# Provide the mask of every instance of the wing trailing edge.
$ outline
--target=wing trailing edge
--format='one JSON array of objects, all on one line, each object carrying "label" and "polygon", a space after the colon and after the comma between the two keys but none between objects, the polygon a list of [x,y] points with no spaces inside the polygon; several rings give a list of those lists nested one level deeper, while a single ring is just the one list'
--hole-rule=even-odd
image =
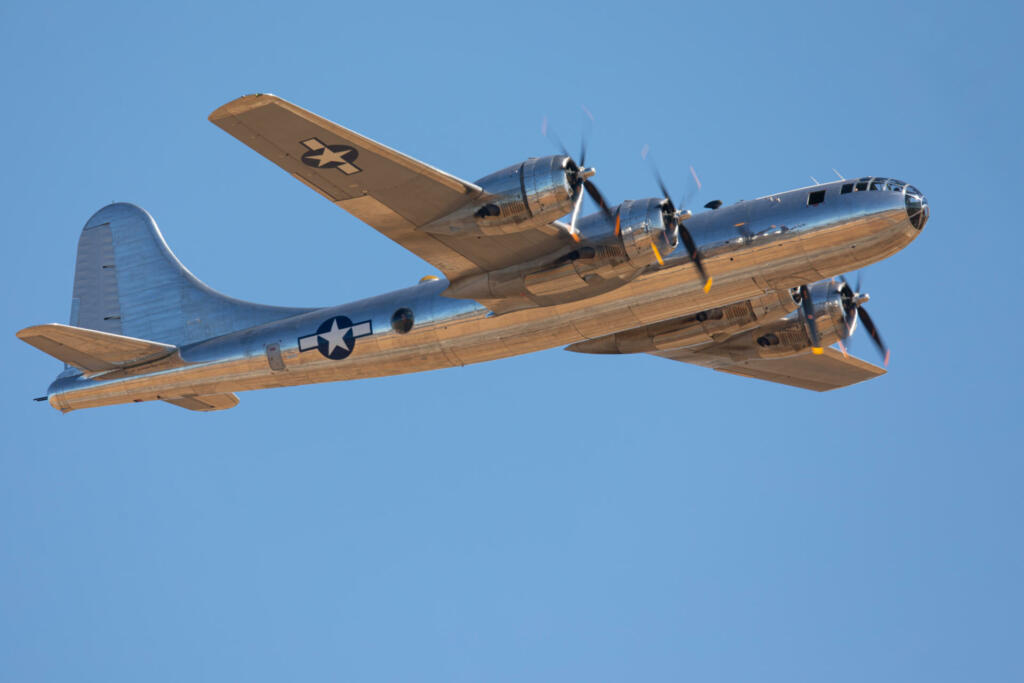
[{"label": "wing trailing edge", "polygon": [[239,400],[234,393],[220,393],[218,394],[212,394],[188,396],[170,399],[164,399],[165,402],[179,407],[194,411],[203,412],[209,412],[229,409],[234,407],[239,404]]}]

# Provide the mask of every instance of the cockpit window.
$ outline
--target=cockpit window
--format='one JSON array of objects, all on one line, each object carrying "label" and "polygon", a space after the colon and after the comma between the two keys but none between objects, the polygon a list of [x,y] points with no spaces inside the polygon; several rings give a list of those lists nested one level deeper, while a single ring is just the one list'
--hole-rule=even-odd
[{"label": "cockpit window", "polygon": [[819,190],[817,191],[813,191],[809,193],[807,203],[809,205],[814,205],[822,203],[824,201],[826,190]]},{"label": "cockpit window", "polygon": [[854,183],[847,183],[841,186],[841,194],[864,191],[890,191],[903,193],[905,187],[912,191],[904,182],[896,179],[878,178],[873,178],[869,179],[863,178]]}]

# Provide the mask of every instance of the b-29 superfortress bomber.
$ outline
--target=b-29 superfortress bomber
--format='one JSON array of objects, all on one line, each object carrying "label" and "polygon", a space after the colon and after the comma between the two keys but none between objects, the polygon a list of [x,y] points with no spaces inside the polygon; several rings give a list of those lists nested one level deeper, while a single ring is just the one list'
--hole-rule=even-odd
[{"label": "b-29 superfortress bomber", "polygon": [[[222,295],[200,282],[172,254],[150,214],[131,203],[104,206],[87,221],[79,239],[69,324],[39,324],[19,331],[17,337],[66,363],[44,398],[58,411],[159,400],[192,410],[213,411],[237,406],[239,391],[410,373],[488,361],[555,347],[591,354],[650,354],[740,375],[818,391],[835,389],[882,375],[885,369],[849,355],[843,345],[860,322],[887,362],[888,350],[863,305],[869,297],[841,276],[894,254],[918,237],[930,214],[923,193],[902,181],[881,177],[839,180],[726,205],[713,200],[699,214],[675,206],[662,182],[662,196],[609,204],[591,179],[596,171],[566,153],[529,159],[469,183],[325,119],[271,94],[246,95],[215,110],[208,118],[313,190],[436,267],[444,277],[428,276],[412,287],[326,308],[290,308],[255,304]],[[598,205],[595,214],[580,215],[585,194]]]}]

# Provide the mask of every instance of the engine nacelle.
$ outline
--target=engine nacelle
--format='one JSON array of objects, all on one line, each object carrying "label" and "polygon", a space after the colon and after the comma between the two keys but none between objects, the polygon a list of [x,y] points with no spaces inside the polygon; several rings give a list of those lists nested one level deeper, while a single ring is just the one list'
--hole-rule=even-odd
[{"label": "engine nacelle", "polygon": [[452,283],[447,291],[448,296],[481,300],[498,299],[516,299],[518,308],[561,304],[586,298],[620,287],[638,276],[645,267],[659,262],[676,247],[678,236],[674,206],[666,199],[626,200],[613,210],[611,219],[600,211],[579,220],[577,226],[581,234],[581,246],[552,259],[510,266],[501,270],[477,274],[463,280]]},{"label": "engine nacelle", "polygon": [[613,218],[609,218],[601,211],[579,219],[578,225],[584,244],[590,244],[596,247],[620,252],[630,267],[641,268],[657,263],[675,249],[678,242],[678,231],[674,207],[667,199],[624,200],[618,207],[612,209]]},{"label": "engine nacelle", "polygon": [[497,171],[475,182],[484,190],[476,202],[419,228],[424,231],[439,234],[461,234],[494,235],[513,233],[549,223],[571,212],[575,198],[582,189],[582,176],[579,168],[571,158],[564,154],[529,159],[522,163]]},{"label": "engine nacelle", "polygon": [[641,267],[660,262],[664,256],[674,250],[678,242],[678,230],[675,223],[674,207],[667,200],[651,199],[626,200],[618,208],[617,226],[622,246],[629,261],[635,265]]},{"label": "engine nacelle", "polygon": [[[830,280],[815,283],[808,287],[812,302],[816,325],[821,345],[826,346],[847,338],[852,334],[856,325],[856,307],[852,299],[852,291],[842,282]],[[806,351],[812,346],[810,334],[807,324],[798,309],[774,324],[753,330],[749,335],[754,344],[749,347],[756,357],[767,358],[788,356]],[[799,289],[793,289],[791,295],[797,304],[801,303]]]}]

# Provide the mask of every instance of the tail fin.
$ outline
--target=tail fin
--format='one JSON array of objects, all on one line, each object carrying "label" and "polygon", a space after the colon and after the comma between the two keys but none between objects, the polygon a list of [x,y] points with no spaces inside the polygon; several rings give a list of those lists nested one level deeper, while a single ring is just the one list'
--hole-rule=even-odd
[{"label": "tail fin", "polygon": [[151,216],[141,208],[127,203],[113,203],[96,212],[83,228],[78,246],[70,325],[175,346],[181,346],[299,313],[307,310],[260,305],[233,299],[211,289],[190,273],[171,252]]}]

